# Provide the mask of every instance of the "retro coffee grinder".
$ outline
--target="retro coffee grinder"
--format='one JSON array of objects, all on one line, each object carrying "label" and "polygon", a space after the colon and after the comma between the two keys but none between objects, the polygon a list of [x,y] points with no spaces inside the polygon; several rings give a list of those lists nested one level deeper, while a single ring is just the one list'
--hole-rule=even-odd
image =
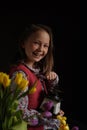
[{"label": "retro coffee grinder", "polygon": [[60,95],[61,91],[57,89],[59,89],[59,86],[56,86],[52,89],[50,89],[49,94],[45,96],[45,97],[40,107],[42,110],[43,108],[43,104],[44,104],[48,105],[45,107],[52,107],[51,112],[54,114],[52,115],[57,115],[59,113],[61,105],[61,100]]}]

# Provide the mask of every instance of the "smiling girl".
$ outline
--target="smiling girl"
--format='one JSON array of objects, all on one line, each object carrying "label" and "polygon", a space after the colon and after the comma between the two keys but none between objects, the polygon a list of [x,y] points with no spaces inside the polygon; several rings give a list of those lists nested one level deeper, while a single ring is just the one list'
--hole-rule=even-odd
[{"label": "smiling girl", "polygon": [[[21,36],[19,42],[19,49],[20,55],[21,56],[17,55],[15,63],[11,68],[10,72],[10,76],[14,79],[15,76],[17,72],[21,72],[24,76],[25,78],[29,80],[29,84],[28,87],[30,87],[36,80],[38,81],[37,83],[36,92],[32,94],[28,95],[24,97],[19,100],[19,105],[18,109],[21,109],[23,112],[23,119],[27,121],[29,125],[28,126],[28,130],[45,130],[50,129],[54,130],[58,129],[59,125],[58,122],[59,124],[58,120],[54,119],[49,120],[51,119],[45,121],[42,115],[39,111],[40,106],[45,96],[46,95],[48,94],[51,88],[58,84],[59,78],[57,74],[53,71],[53,41],[52,32],[49,26],[38,24],[31,24],[28,29],[27,27]],[[37,121],[35,122],[31,122],[31,119],[37,119]]]}]

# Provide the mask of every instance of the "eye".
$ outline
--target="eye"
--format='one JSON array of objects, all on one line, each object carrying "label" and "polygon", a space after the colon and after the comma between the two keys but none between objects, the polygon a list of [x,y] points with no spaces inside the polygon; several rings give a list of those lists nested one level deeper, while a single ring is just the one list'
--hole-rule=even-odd
[{"label": "eye", "polygon": [[44,45],[45,48],[49,48],[49,45]]},{"label": "eye", "polygon": [[34,44],[38,44],[39,46],[40,43],[36,41],[35,40]]}]

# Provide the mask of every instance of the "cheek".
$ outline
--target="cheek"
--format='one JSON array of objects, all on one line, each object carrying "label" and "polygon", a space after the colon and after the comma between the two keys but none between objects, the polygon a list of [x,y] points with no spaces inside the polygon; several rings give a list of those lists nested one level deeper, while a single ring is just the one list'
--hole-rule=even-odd
[{"label": "cheek", "polygon": [[46,49],[45,52],[46,55],[48,53],[48,49]]},{"label": "cheek", "polygon": [[38,47],[32,44],[30,47],[31,50],[36,50]]}]

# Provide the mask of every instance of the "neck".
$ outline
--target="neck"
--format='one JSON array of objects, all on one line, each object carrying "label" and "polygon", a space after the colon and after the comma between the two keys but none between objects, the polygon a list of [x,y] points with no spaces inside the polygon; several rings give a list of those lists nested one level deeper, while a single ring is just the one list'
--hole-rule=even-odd
[{"label": "neck", "polygon": [[34,68],[34,63],[30,62],[29,62],[25,60],[24,63],[28,66],[32,68]]}]

